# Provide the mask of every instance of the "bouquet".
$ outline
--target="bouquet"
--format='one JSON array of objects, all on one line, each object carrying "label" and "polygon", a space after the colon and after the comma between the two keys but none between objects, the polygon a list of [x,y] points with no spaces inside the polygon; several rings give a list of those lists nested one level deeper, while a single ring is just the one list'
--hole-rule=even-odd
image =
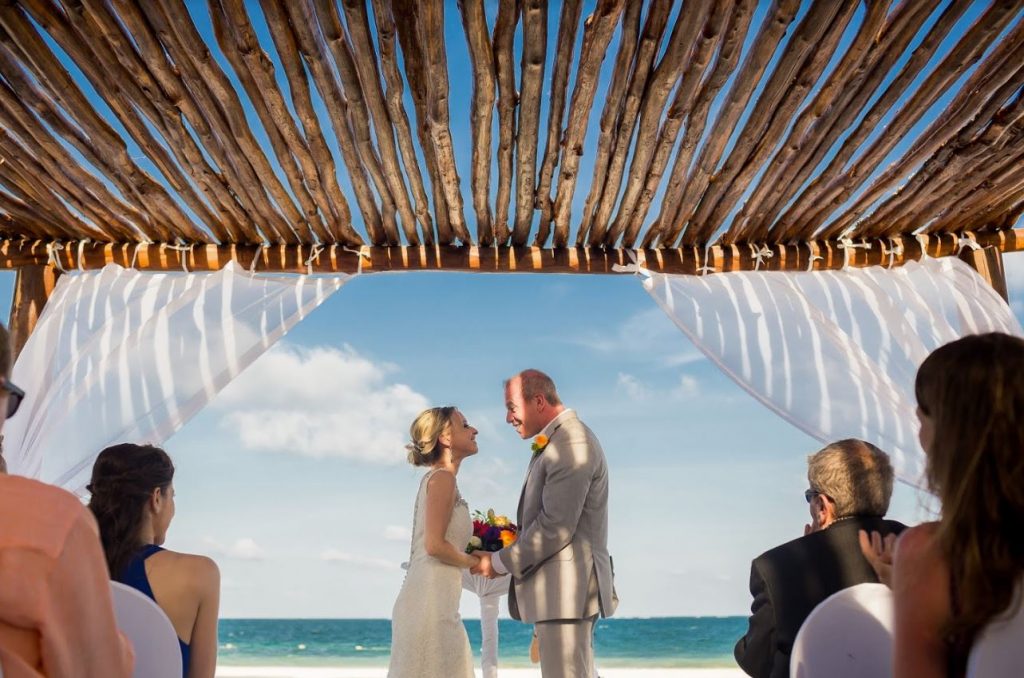
[{"label": "bouquet", "polygon": [[503,515],[495,515],[493,509],[489,509],[485,514],[478,511],[473,511],[473,534],[466,548],[467,553],[477,550],[492,552],[497,551],[514,543],[517,537],[519,528]]}]

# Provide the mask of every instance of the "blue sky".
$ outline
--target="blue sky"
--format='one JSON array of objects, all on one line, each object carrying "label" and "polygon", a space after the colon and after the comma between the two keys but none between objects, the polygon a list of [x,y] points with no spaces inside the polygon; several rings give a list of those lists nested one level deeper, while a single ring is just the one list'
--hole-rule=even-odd
[{"label": "blue sky", "polygon": [[[611,476],[610,537],[623,616],[744,614],[748,607],[749,559],[771,546],[800,535],[807,519],[805,457],[820,445],[755,402],[704,359],[658,309],[634,276],[371,274],[351,281],[258,361],[165,445],[176,461],[177,514],[167,541],[170,548],[211,555],[220,563],[223,579],[223,617],[388,617],[403,576],[397,565],[406,558],[413,499],[420,472],[405,463],[402,446],[409,422],[422,405],[457,404],[480,431],[480,454],[465,463],[458,480],[470,507],[514,513],[530,449],[503,421],[501,379],[528,365],[545,369],[556,378],[564,399],[598,433],[608,456]],[[925,518],[924,498],[898,483],[891,514],[909,523]],[[1016,316],[1024,321],[1024,253],[1006,256]],[[13,273],[0,274],[0,304],[9,304]],[[462,611],[471,618],[479,608],[467,596]]]},{"label": "blue sky", "polygon": [[[405,464],[402,446],[409,422],[422,406],[456,403],[480,431],[480,455],[464,464],[459,483],[471,507],[513,513],[530,450],[503,421],[501,381],[525,366],[551,372],[564,398],[598,434],[608,455],[612,481],[610,538],[623,616],[744,614],[749,609],[749,560],[765,549],[799,535],[807,519],[805,457],[821,446],[747,396],[704,358],[655,306],[634,276],[371,274],[351,281],[253,366],[165,445],[177,464],[178,511],[167,546],[213,556],[221,564],[223,617],[387,617],[403,577],[398,565],[407,557],[413,498],[420,472]],[[446,34],[451,80],[452,129],[471,231],[469,106],[471,95],[468,54],[454,1],[448,4]],[[600,106],[612,63],[607,59],[590,126],[572,213],[579,215],[587,195]],[[891,514],[913,523],[927,516],[926,499],[899,484]],[[1014,311],[1024,321],[1024,253],[1006,256]],[[947,94],[881,165],[899,156],[949,100]],[[985,6],[974,3],[918,82]],[[208,44],[215,46],[204,2],[189,1],[189,7]],[[0,309],[9,304],[14,274],[0,273]],[[553,55],[559,2],[551,3],[548,76]],[[261,41],[269,43],[257,3],[249,3]],[[128,148],[141,166],[156,171],[131,142]],[[753,36],[769,3],[762,1],[752,22]],[[846,33],[845,45],[864,16],[860,8]],[[478,609],[467,596],[462,612],[472,618]],[[329,146],[336,147],[329,123],[321,116]],[[358,216],[347,180],[341,184]],[[234,80],[216,46],[212,52]],[[540,129],[546,130],[546,95]],[[244,101],[256,131],[260,124]]]}]

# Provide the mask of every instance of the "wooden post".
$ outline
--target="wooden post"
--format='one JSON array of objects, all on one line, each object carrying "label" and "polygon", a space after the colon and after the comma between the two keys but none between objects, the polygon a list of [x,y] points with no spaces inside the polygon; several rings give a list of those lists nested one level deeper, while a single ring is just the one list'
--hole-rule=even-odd
[{"label": "wooden post", "polygon": [[12,361],[16,360],[32,331],[55,285],[60,273],[55,267],[48,265],[23,265],[18,268],[9,321],[9,330],[11,338]]},{"label": "wooden post", "polygon": [[977,271],[995,290],[1004,300],[1008,301],[1008,293],[1004,270],[1002,254],[999,248],[991,246],[979,249],[973,249],[965,248],[958,257]]}]

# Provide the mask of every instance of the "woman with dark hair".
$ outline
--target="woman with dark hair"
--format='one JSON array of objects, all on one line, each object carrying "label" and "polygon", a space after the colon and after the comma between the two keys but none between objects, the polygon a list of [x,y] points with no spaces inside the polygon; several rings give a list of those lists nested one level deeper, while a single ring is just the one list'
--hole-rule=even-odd
[{"label": "woman with dark hair", "polygon": [[125,443],[106,448],[97,457],[88,489],[91,493],[89,507],[96,516],[111,578],[137,589],[155,601],[168,616],[178,636],[182,653],[184,676],[188,678],[213,678],[216,669],[219,592],[219,572],[215,562],[206,557],[173,552],[162,548],[175,509],[173,484],[174,466],[166,452],[158,447]]},{"label": "woman with dark hair", "polygon": [[895,604],[894,677],[964,676],[971,648],[988,625],[1024,613],[1021,602],[1024,569],[1024,338],[995,333],[965,337],[936,349],[921,365],[915,382],[921,443],[926,455],[926,477],[930,489],[941,499],[941,520],[906,530],[896,544],[893,558],[893,542],[861,534],[861,547],[884,581],[891,579]]}]

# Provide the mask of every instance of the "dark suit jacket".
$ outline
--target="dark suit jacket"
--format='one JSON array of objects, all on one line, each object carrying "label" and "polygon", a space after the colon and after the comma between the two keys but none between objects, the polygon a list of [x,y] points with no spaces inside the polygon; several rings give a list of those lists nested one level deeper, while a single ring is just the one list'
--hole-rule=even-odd
[{"label": "dark suit jacket", "polygon": [[898,522],[872,517],[854,517],[839,521],[825,530],[804,536],[767,551],[754,560],[751,567],[750,588],[753,598],[747,634],[735,645],[734,654],[737,662],[746,673],[757,678],[788,678],[791,649],[798,631],[804,620],[819,603],[835,592],[861,583],[878,582],[877,576],[859,549],[858,530],[878,531],[884,535],[901,532],[906,527]]}]

